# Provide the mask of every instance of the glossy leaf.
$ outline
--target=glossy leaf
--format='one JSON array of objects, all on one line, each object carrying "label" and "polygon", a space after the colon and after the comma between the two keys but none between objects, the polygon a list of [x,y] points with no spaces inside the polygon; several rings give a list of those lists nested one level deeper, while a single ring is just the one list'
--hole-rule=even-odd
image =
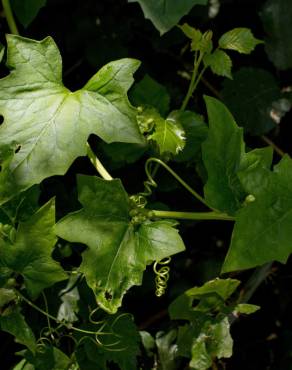
[{"label": "glossy leaf", "polygon": [[16,342],[20,343],[24,345],[31,351],[35,354],[37,343],[36,345],[36,340],[34,335],[32,331],[26,322],[24,317],[18,310],[14,310],[10,315],[0,316],[0,329],[11,334],[15,337]]},{"label": "glossy leaf", "polygon": [[223,85],[223,89],[221,93],[225,103],[231,111],[239,125],[244,127],[244,130],[254,135],[261,135],[269,131],[276,126],[272,113],[275,108],[274,104],[282,95],[278,83],[272,74],[267,71],[257,68],[242,68],[233,74],[233,81],[224,80]]},{"label": "glossy leaf", "polygon": [[0,88],[2,92],[0,102],[0,113],[5,117],[0,129],[0,154],[10,146],[15,148],[9,163],[9,182],[5,193],[1,195],[2,201],[6,200],[17,192],[25,189],[49,176],[65,173],[75,158],[86,154],[86,142],[89,135],[93,133],[97,135],[107,142],[130,142],[139,143],[143,142],[136,123],[135,110],[130,106],[126,94],[133,81],[133,74],[139,66],[139,61],[131,59],[122,59],[108,64],[95,74],[82,89],[72,92],[65,88],[62,82],[62,63],[59,51],[53,40],[49,37],[39,42],[17,36],[7,35],[8,51],[7,64],[11,71],[9,75],[0,80]]},{"label": "glossy leaf", "polygon": [[224,49],[234,50],[240,53],[246,54],[250,54],[258,44],[262,43],[262,41],[255,38],[249,28],[235,28],[227,32],[220,37],[219,42],[219,46]]},{"label": "glossy leaf", "polygon": [[205,65],[206,66],[210,67],[213,73],[218,75],[232,79],[231,70],[232,66],[232,62],[229,56],[224,51],[217,49],[211,54],[207,54],[205,55],[203,60]]},{"label": "glossy leaf", "polygon": [[154,132],[147,138],[156,142],[159,148],[160,154],[169,153],[175,155],[182,151],[185,145],[185,132],[180,122],[176,120],[176,116],[169,115],[166,119],[158,118],[154,120],[154,126],[155,124]]},{"label": "glossy leaf", "polygon": [[84,273],[88,284],[93,290],[99,305],[110,313],[114,313],[121,304],[122,298],[126,291],[132,286],[141,284],[143,273],[147,265],[155,261],[184,250],[183,243],[174,227],[175,223],[168,221],[143,221],[137,225],[131,222],[129,201],[128,197],[119,180],[107,181],[98,178],[79,176],[79,199],[83,207],[80,211],[70,214],[58,222],[56,226],[56,233],[66,241],[84,243],[89,248],[84,252],[80,271]]},{"label": "glossy leaf", "polygon": [[170,96],[166,88],[148,75],[146,74],[143,79],[134,85],[130,92],[131,102],[136,106],[147,105],[155,107],[163,117],[169,112],[170,100]]},{"label": "glossy leaf", "polygon": [[11,5],[18,19],[23,26],[26,27],[32,22],[37,15],[40,9],[46,5],[47,0],[11,0]]},{"label": "glossy leaf", "polygon": [[45,288],[50,286],[59,281],[66,279],[66,275],[60,265],[52,259],[51,255],[54,246],[56,242],[56,238],[53,232],[53,228],[55,221],[55,207],[53,201],[49,201],[25,222],[21,222],[16,230],[16,234],[13,241],[3,237],[0,241],[0,271],[7,270],[12,274],[19,274],[23,276],[25,286],[31,296],[35,297]]},{"label": "glossy leaf", "polygon": [[292,160],[286,155],[274,169],[273,173],[265,167],[252,169],[243,172],[240,177],[243,185],[249,194],[253,195],[255,200],[247,205],[238,212],[237,219],[232,236],[231,245],[227,255],[222,269],[224,272],[251,268],[275,260],[285,263],[292,250],[291,221],[292,223],[292,194],[291,190],[292,172]]},{"label": "glossy leaf", "polygon": [[175,0],[128,0],[129,3],[134,2],[138,2],[142,8],[145,18],[151,20],[151,21],[159,32],[162,34],[166,32],[176,25],[182,17],[188,13],[195,5],[206,5],[208,0],[180,0],[179,2]]},{"label": "glossy leaf", "polygon": [[208,180],[204,187],[205,198],[212,207],[219,210],[233,215],[240,206],[244,194],[239,180],[237,174],[244,151],[243,130],[237,126],[232,116],[222,102],[210,97],[205,97],[209,121],[209,128],[207,140],[202,145],[202,155],[205,167],[208,173]]},{"label": "glossy leaf", "polygon": [[266,51],[270,60],[271,60],[278,69],[284,70],[292,68],[292,48],[290,40],[291,38],[291,33],[292,9],[290,0],[267,0],[265,3],[260,14],[263,25],[267,35],[265,42]]},{"label": "glossy leaf", "polygon": [[185,132],[186,139],[186,143],[183,149],[175,158],[176,161],[181,162],[191,161],[197,158],[201,151],[201,144],[206,140],[208,133],[208,128],[206,124],[203,119],[203,117],[197,114],[190,111],[174,111],[170,114],[176,121],[180,122]]}]

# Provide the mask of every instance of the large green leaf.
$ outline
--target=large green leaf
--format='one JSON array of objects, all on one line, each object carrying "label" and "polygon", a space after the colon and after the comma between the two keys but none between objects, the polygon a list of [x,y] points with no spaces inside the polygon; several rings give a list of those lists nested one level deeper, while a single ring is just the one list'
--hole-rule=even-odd
[{"label": "large green leaf", "polygon": [[267,71],[257,68],[242,68],[233,75],[233,81],[225,80],[223,84],[222,96],[225,103],[231,111],[239,125],[244,127],[245,131],[255,135],[260,135],[265,133],[272,129],[275,125],[272,114],[275,102],[281,97],[281,92],[277,82],[272,74]]},{"label": "large green leaf", "polygon": [[223,103],[214,98],[208,97],[204,97],[207,107],[209,122],[209,128],[207,140],[202,145],[202,155],[204,163],[208,173],[208,180],[204,187],[205,198],[212,207],[221,211],[233,214],[240,206],[244,194],[240,183],[237,174],[244,151],[243,130],[237,126],[232,116]]},{"label": "large green leaf", "polygon": [[29,293],[32,297],[36,297],[43,289],[53,284],[66,278],[66,275],[58,263],[53,260],[51,256],[56,239],[53,229],[55,221],[55,207],[53,201],[49,201],[26,221],[20,223],[17,229],[16,234],[12,240],[2,236],[0,243],[0,273],[10,271],[10,274],[19,274],[23,276],[25,285]]},{"label": "large green leaf", "polygon": [[7,152],[7,146],[14,147],[14,152],[7,167],[9,182],[1,196],[0,202],[6,200],[18,191],[24,190],[50,176],[65,173],[75,158],[86,154],[86,142],[89,135],[93,133],[97,135],[107,142],[128,142],[139,143],[143,142],[136,123],[135,110],[129,103],[127,97],[127,92],[133,81],[133,74],[140,64],[137,60],[129,59],[122,59],[108,64],[95,74],[82,89],[74,92],[69,91],[62,83],[62,63],[58,48],[50,36],[40,42],[16,36],[7,35],[8,48],[7,65],[12,71],[7,77],[0,80],[0,113],[5,117],[0,129],[0,158],[3,151]]},{"label": "large green leaf", "polygon": [[128,0],[129,3],[134,2],[138,2],[142,8],[145,18],[150,19],[151,21],[161,34],[165,33],[178,23],[181,18],[185,15],[196,5],[206,5],[208,0],[179,0],[181,1],[173,0]]},{"label": "large green leaf", "polygon": [[46,5],[47,0],[11,0],[11,5],[18,19],[22,24],[26,28],[33,20],[37,15],[39,11],[42,7]]},{"label": "large green leaf", "polygon": [[57,223],[56,228],[57,234],[64,239],[73,242],[83,243],[89,247],[84,253],[80,271],[84,273],[88,284],[92,288],[101,307],[111,313],[116,312],[121,303],[123,295],[133,285],[141,285],[143,272],[149,263],[184,250],[184,245],[177,231],[174,227],[175,223],[171,221],[158,221],[154,222],[141,220],[141,224],[136,224],[135,220],[130,217],[129,199],[119,180],[107,181],[97,178],[85,176],[80,176],[78,179],[79,199],[84,208],[76,212],[68,215]]},{"label": "large green leaf", "polygon": [[247,192],[253,195],[255,199],[253,202],[249,203],[239,211],[237,216],[230,247],[224,263],[223,272],[250,268],[275,260],[285,263],[287,259],[292,251],[292,236],[291,232],[292,216],[292,190],[291,186],[292,176],[292,160],[286,155],[274,169],[273,173],[264,166],[249,169],[244,171],[240,176],[243,185]]},{"label": "large green leaf", "polygon": [[292,67],[292,56],[291,33],[292,9],[290,0],[267,0],[260,14],[264,28],[267,34],[266,43],[266,51],[270,59],[278,69],[285,70]]},{"label": "large green leaf", "polygon": [[227,32],[220,37],[219,42],[219,46],[224,49],[234,50],[240,53],[248,54],[259,44],[263,42],[255,38],[249,28],[236,28]]},{"label": "large green leaf", "polygon": [[50,345],[43,345],[40,351],[39,351],[34,355],[26,351],[25,356],[29,363],[33,366],[34,370],[68,370],[71,366],[73,361],[63,352],[59,349]]},{"label": "large green leaf", "polygon": [[24,345],[31,351],[35,353],[37,345],[35,337],[32,331],[26,322],[24,317],[19,310],[15,310],[8,315],[0,316],[0,329],[11,334],[15,337],[16,342],[20,343]]}]

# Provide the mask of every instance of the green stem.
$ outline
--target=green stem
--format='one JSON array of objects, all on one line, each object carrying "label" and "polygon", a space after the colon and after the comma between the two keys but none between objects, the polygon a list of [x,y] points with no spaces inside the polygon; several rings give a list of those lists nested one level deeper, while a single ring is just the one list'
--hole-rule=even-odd
[{"label": "green stem", "polygon": [[[147,177],[148,177],[150,181],[152,178],[149,166],[151,162],[155,162],[159,164],[167,170],[178,182],[196,198],[207,207],[211,209],[212,209],[206,202],[202,196],[201,196],[193,189],[179,176],[172,170],[169,166],[159,159],[155,158],[149,158],[146,162],[145,169]],[[214,208],[213,211],[217,211]]]},{"label": "green stem", "polygon": [[98,159],[88,143],[87,144],[87,154],[91,162],[103,179],[108,180],[113,180],[113,178],[108,172],[102,164],[99,159]]},{"label": "green stem", "polygon": [[2,4],[6,19],[11,33],[17,35],[19,35],[19,33],[14,17],[9,0],[2,0]]},{"label": "green stem", "polygon": [[193,94],[202,76],[202,74],[201,72],[197,79],[197,76],[200,64],[202,60],[204,54],[201,52],[200,52],[198,60],[195,57],[194,66],[194,67],[191,79],[188,90],[181,107],[180,110],[183,111],[185,110],[191,97]]},{"label": "green stem", "polygon": [[169,218],[176,219],[197,220],[218,220],[235,221],[235,218],[226,214],[213,211],[214,212],[185,212],[169,211],[151,210],[150,213],[152,218]]}]

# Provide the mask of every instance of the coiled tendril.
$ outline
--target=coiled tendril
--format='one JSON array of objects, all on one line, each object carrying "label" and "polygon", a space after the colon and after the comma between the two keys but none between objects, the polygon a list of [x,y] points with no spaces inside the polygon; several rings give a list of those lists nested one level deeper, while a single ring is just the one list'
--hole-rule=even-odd
[{"label": "coiled tendril", "polygon": [[[169,279],[170,266],[166,266],[170,263],[172,257],[167,257],[163,259],[159,261],[156,261],[153,266],[153,270],[156,276],[155,279],[156,287],[156,291],[155,293],[157,297],[160,297],[165,294],[165,292],[167,288],[167,283]],[[163,265],[160,268],[159,265]]]}]

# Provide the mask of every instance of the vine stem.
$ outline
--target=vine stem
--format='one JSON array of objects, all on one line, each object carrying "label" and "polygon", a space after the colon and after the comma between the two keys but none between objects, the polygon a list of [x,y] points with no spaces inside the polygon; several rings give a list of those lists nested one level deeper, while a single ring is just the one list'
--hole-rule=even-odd
[{"label": "vine stem", "polygon": [[169,211],[151,210],[150,212],[151,218],[169,218],[176,219],[197,220],[216,220],[235,221],[235,218],[226,214],[213,211],[214,212],[185,212]]},{"label": "vine stem", "polygon": [[12,34],[19,35],[19,33],[14,17],[11,7],[10,2],[10,0],[2,0],[2,4],[5,15],[8,25],[9,29]]},{"label": "vine stem", "polygon": [[180,109],[182,111],[184,111],[187,106],[189,101],[195,90],[203,74],[205,69],[199,74],[198,79],[197,77],[199,66],[202,60],[204,54],[201,51],[198,58],[198,60],[195,56],[194,67],[191,79],[187,93],[183,101],[182,105]]},{"label": "vine stem", "polygon": [[159,164],[167,170],[178,182],[196,198],[207,207],[215,212],[216,212],[216,210],[209,206],[206,202],[202,196],[201,196],[184,181],[180,176],[176,174],[176,172],[171,169],[168,165],[161,160],[157,158],[150,158],[146,161],[145,168],[146,174],[149,179],[152,179],[149,166],[151,162],[155,162]]},{"label": "vine stem", "polygon": [[91,162],[103,179],[108,180],[113,180],[113,178],[108,172],[100,161],[96,156],[95,154],[88,143],[87,144],[87,154]]}]

